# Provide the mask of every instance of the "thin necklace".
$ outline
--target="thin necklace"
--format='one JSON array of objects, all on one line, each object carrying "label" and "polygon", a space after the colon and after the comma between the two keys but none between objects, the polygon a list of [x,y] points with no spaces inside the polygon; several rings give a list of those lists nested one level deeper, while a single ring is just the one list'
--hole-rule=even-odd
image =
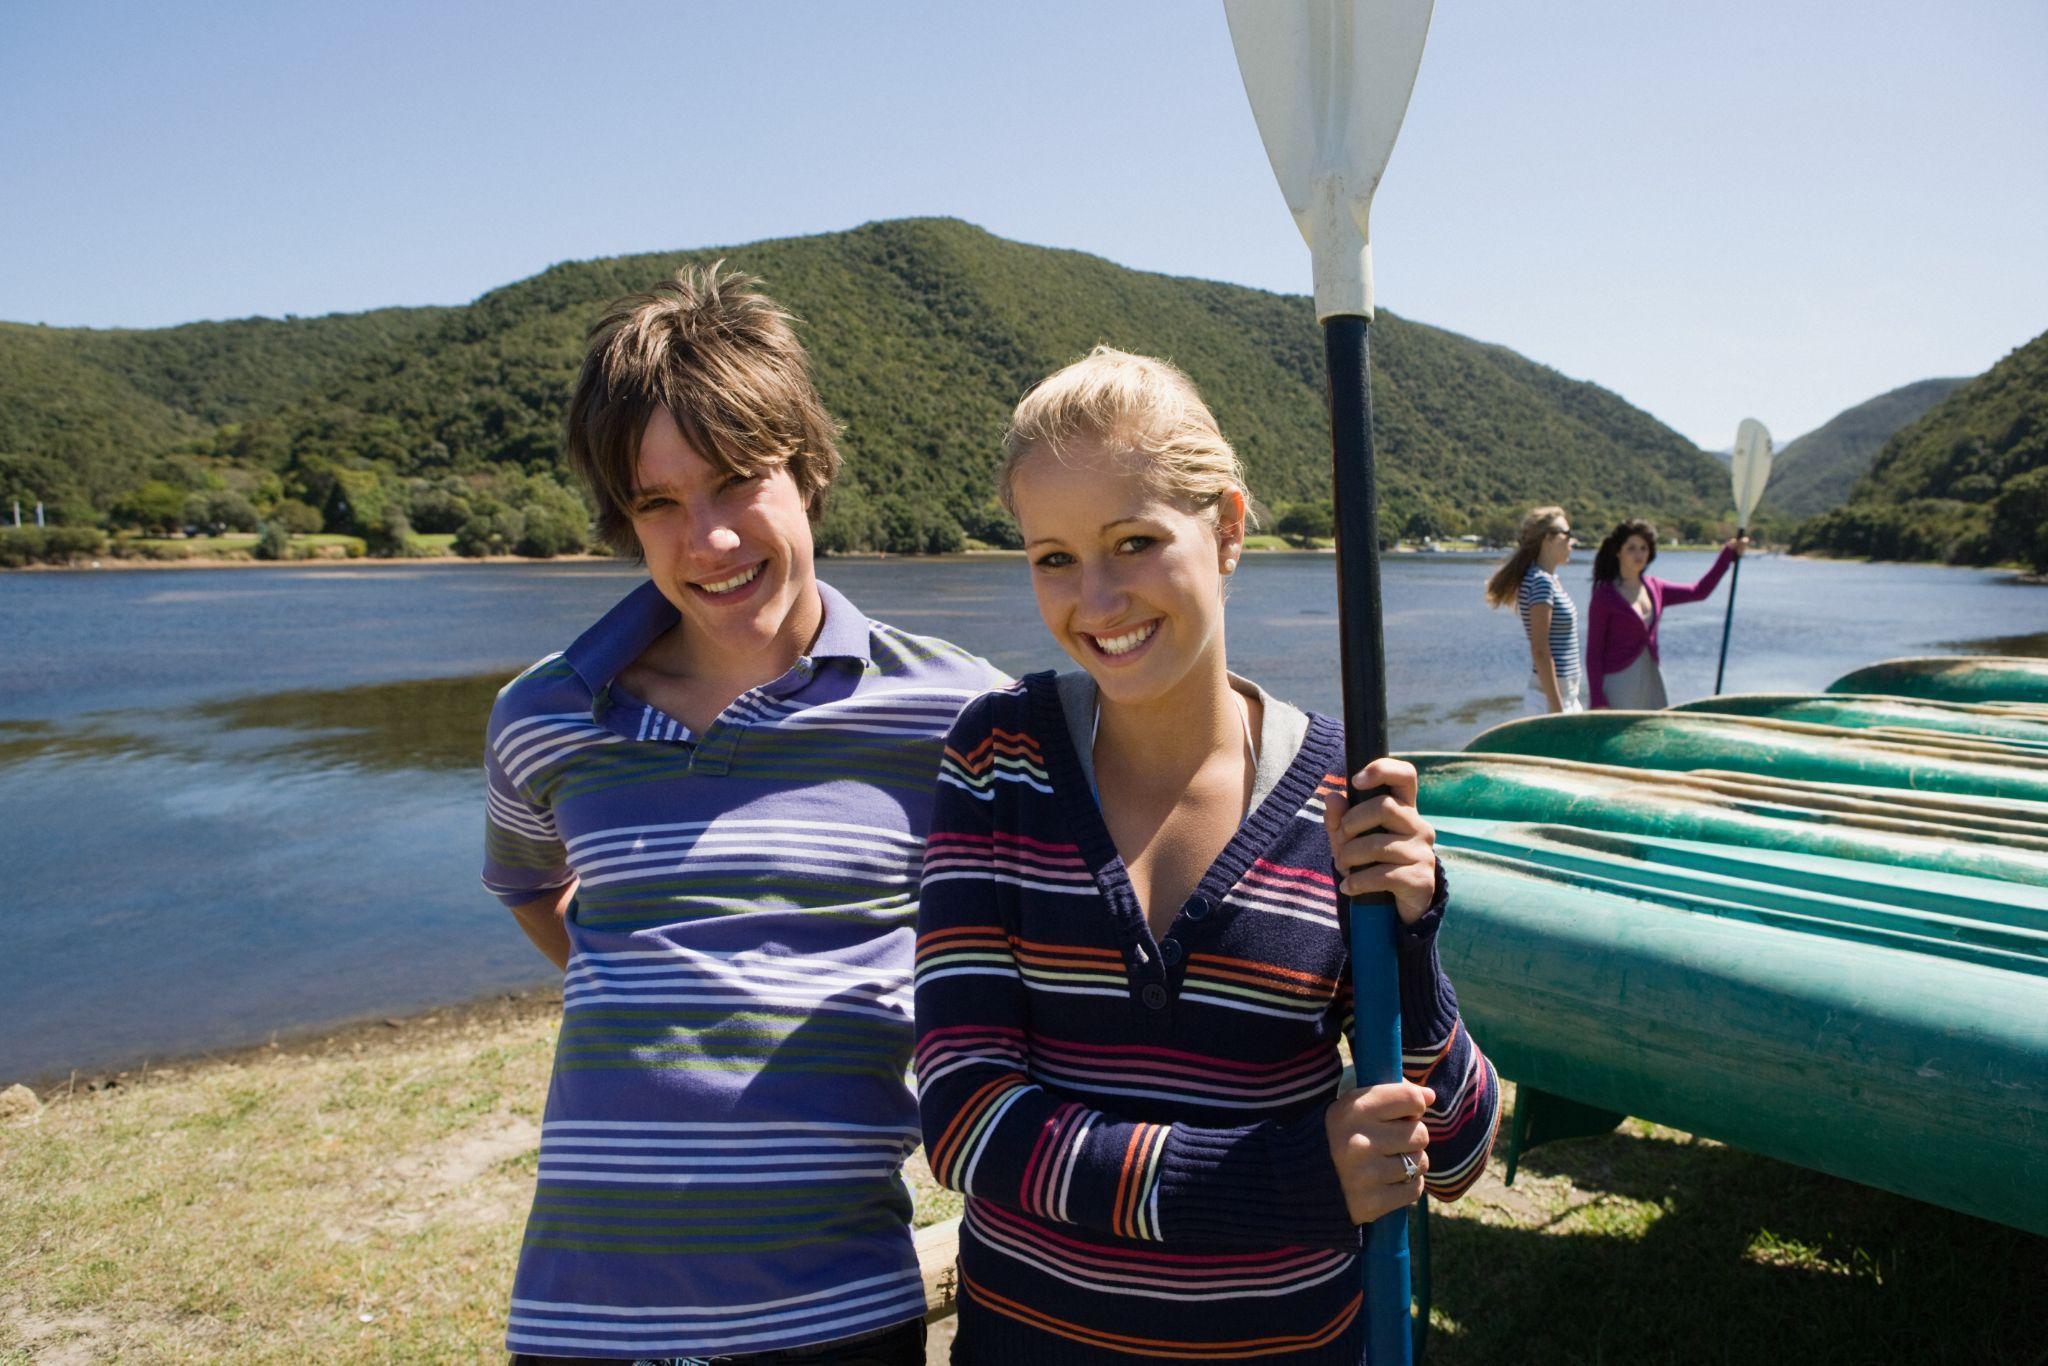
[{"label": "thin necklace", "polygon": [[[1251,728],[1248,702],[1232,688],[1229,693],[1237,705],[1248,766],[1256,774],[1258,752],[1257,743]],[[1099,735],[1101,714],[1099,690],[1094,705],[1089,749],[1091,762],[1091,788],[1099,799],[1099,775],[1099,766],[1096,762],[1096,748]]]}]

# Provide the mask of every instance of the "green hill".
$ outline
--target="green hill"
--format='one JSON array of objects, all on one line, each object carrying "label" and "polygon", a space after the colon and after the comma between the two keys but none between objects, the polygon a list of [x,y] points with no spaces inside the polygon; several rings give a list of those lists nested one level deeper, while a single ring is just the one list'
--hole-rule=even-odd
[{"label": "green hill", "polygon": [[1929,379],[1905,385],[1845,410],[1820,427],[1787,444],[1777,453],[1766,500],[1775,513],[1805,519],[1845,503],[1855,482],[1867,472],[1886,441],[1964,383],[1966,379]]},{"label": "green hill", "polygon": [[2048,332],[2011,352],[1984,375],[1965,383],[1887,441],[1845,505],[1802,525],[1794,548],[1826,553],[1984,564],[2023,559],[2048,573]]},{"label": "green hill", "polygon": [[300,401],[360,376],[382,358],[416,345],[450,310],[414,307],[313,319],[207,322],[154,330],[59,329],[0,322],[0,480],[9,495],[42,493],[53,504],[82,494],[101,512],[111,496],[140,482],[149,460],[191,443],[208,443],[222,425],[279,416]]},{"label": "green hill", "polygon": [[[0,325],[0,496],[42,497],[69,519],[117,526],[165,519],[177,494],[229,493],[266,518],[287,497],[321,510],[330,529],[370,535],[467,528],[475,541],[503,514],[561,504],[560,422],[586,327],[609,298],[656,282],[684,263],[719,259],[755,273],[802,318],[826,403],[845,424],[846,473],[822,536],[829,547],[939,550],[1010,534],[992,499],[990,474],[1008,410],[1028,384],[1100,341],[1173,358],[1196,379],[1244,456],[1256,491],[1271,505],[1327,498],[1321,343],[1307,298],[1129,270],[1092,256],[1013,243],[956,220],[902,220],[813,237],[559,265],[460,307],[112,332]],[[1512,352],[1381,312],[1374,330],[1374,375],[1383,505],[1395,529],[1484,530],[1535,502],[1561,502],[1590,526],[1628,512],[1704,528],[1725,513],[1725,474],[1689,442],[1605,389],[1568,378]]]}]

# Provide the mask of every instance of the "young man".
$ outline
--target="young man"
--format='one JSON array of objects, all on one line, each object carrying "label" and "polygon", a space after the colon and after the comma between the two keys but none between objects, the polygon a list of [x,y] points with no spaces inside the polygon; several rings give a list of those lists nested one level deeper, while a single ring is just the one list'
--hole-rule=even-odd
[{"label": "young man", "polygon": [[917,882],[943,737],[966,700],[1007,680],[963,650],[876,624],[813,574],[812,526],[841,458],[788,316],[747,278],[710,268],[615,303],[593,330],[568,417],[568,453],[593,493],[603,538],[644,561],[650,577],[565,651],[539,661],[500,694],[489,725],[486,883],[564,976],[564,1015],[546,1110],[537,1185],[512,1295],[508,1343],[516,1363],[582,1359],[922,1362],[922,1293],[900,1164],[918,1143],[917,1108],[906,1084]]}]

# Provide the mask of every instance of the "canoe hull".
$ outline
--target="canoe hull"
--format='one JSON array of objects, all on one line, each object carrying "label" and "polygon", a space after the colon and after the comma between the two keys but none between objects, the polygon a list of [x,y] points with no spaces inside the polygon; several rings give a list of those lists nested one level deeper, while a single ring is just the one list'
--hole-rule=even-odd
[{"label": "canoe hull", "polygon": [[1826,692],[1880,694],[1962,703],[2048,703],[2048,660],[2011,656],[1960,656],[1911,658],[1884,661],[1852,672],[1830,684]]},{"label": "canoe hull", "polygon": [[1974,705],[1872,695],[1749,694],[1712,697],[1681,704],[1673,711],[1759,717],[1860,730],[1919,730],[2006,741],[2048,752],[2048,720],[2031,716],[2012,706]]},{"label": "canoe hull", "polygon": [[2038,976],[1669,908],[1646,899],[1570,886],[1509,861],[1464,852],[1453,863],[1453,896],[1440,947],[1473,1036],[1506,1077],[1585,1104],[1622,1111],[1781,1159],[2048,1235],[2048,988]]},{"label": "canoe hull", "polygon": [[1485,755],[1411,754],[1420,776],[1420,810],[1425,817],[1554,822],[1599,831],[1710,842],[1752,849],[1803,852],[1933,872],[2008,880],[2025,886],[2048,887],[2048,821],[2023,834],[2017,821],[1976,819],[1920,804],[1885,804],[1883,789],[1868,790],[1863,801],[1760,786],[1748,793],[1721,791],[1652,772],[1619,778],[1579,764]]},{"label": "canoe hull", "polygon": [[1930,743],[1911,743],[1847,729],[1754,718],[1686,712],[1596,711],[1520,719],[1490,729],[1467,745],[1468,752],[1537,755],[1648,770],[1685,772],[1715,770],[1802,781],[1849,784],[2032,802],[2048,802],[2048,758],[2020,747],[1960,737],[1938,737]]},{"label": "canoe hull", "polygon": [[1437,821],[1438,846],[1453,855],[1482,853],[1563,885],[1652,900],[1668,908],[1888,947],[1906,954],[1928,954],[2031,974],[2048,990],[2048,888],[1923,870],[1909,879],[1884,866],[1798,851],[1744,849],[1706,842],[1590,831],[1572,826],[1445,817]]}]

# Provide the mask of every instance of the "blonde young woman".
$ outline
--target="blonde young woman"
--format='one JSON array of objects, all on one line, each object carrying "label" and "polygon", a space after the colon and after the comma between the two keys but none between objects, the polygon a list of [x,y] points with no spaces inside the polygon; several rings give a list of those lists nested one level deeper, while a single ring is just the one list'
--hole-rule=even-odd
[{"label": "blonde young woman", "polygon": [[1489,605],[1500,607],[1516,603],[1532,661],[1524,698],[1528,715],[1582,711],[1580,696],[1582,668],[1576,607],[1558,577],[1557,570],[1571,558],[1570,523],[1561,507],[1534,508],[1523,520],[1516,550],[1498,567],[1487,583],[1485,595]]},{"label": "blonde young woman", "polygon": [[[1189,380],[1162,362],[1102,348],[1034,388],[1013,415],[1000,491],[1021,526],[1041,617],[1079,671],[1035,674],[967,705],[948,740],[920,893],[916,1067],[927,1156],[938,1180],[966,1195],[956,1362],[1110,1362],[1144,1358],[1359,1363],[1364,1349],[1359,1226],[1429,1193],[1452,1199],[1475,1181],[1490,1146],[1499,1104],[1495,1074],[1463,1029],[1433,944],[1448,892],[1408,764],[1382,759],[1358,777],[1392,793],[1346,810],[1341,726],[1276,699],[1226,667],[1224,593],[1255,511],[1236,459]],[[1392,892],[1398,912],[1405,1081],[1341,1092],[1338,1042],[1352,1011],[1341,893]]]}]

